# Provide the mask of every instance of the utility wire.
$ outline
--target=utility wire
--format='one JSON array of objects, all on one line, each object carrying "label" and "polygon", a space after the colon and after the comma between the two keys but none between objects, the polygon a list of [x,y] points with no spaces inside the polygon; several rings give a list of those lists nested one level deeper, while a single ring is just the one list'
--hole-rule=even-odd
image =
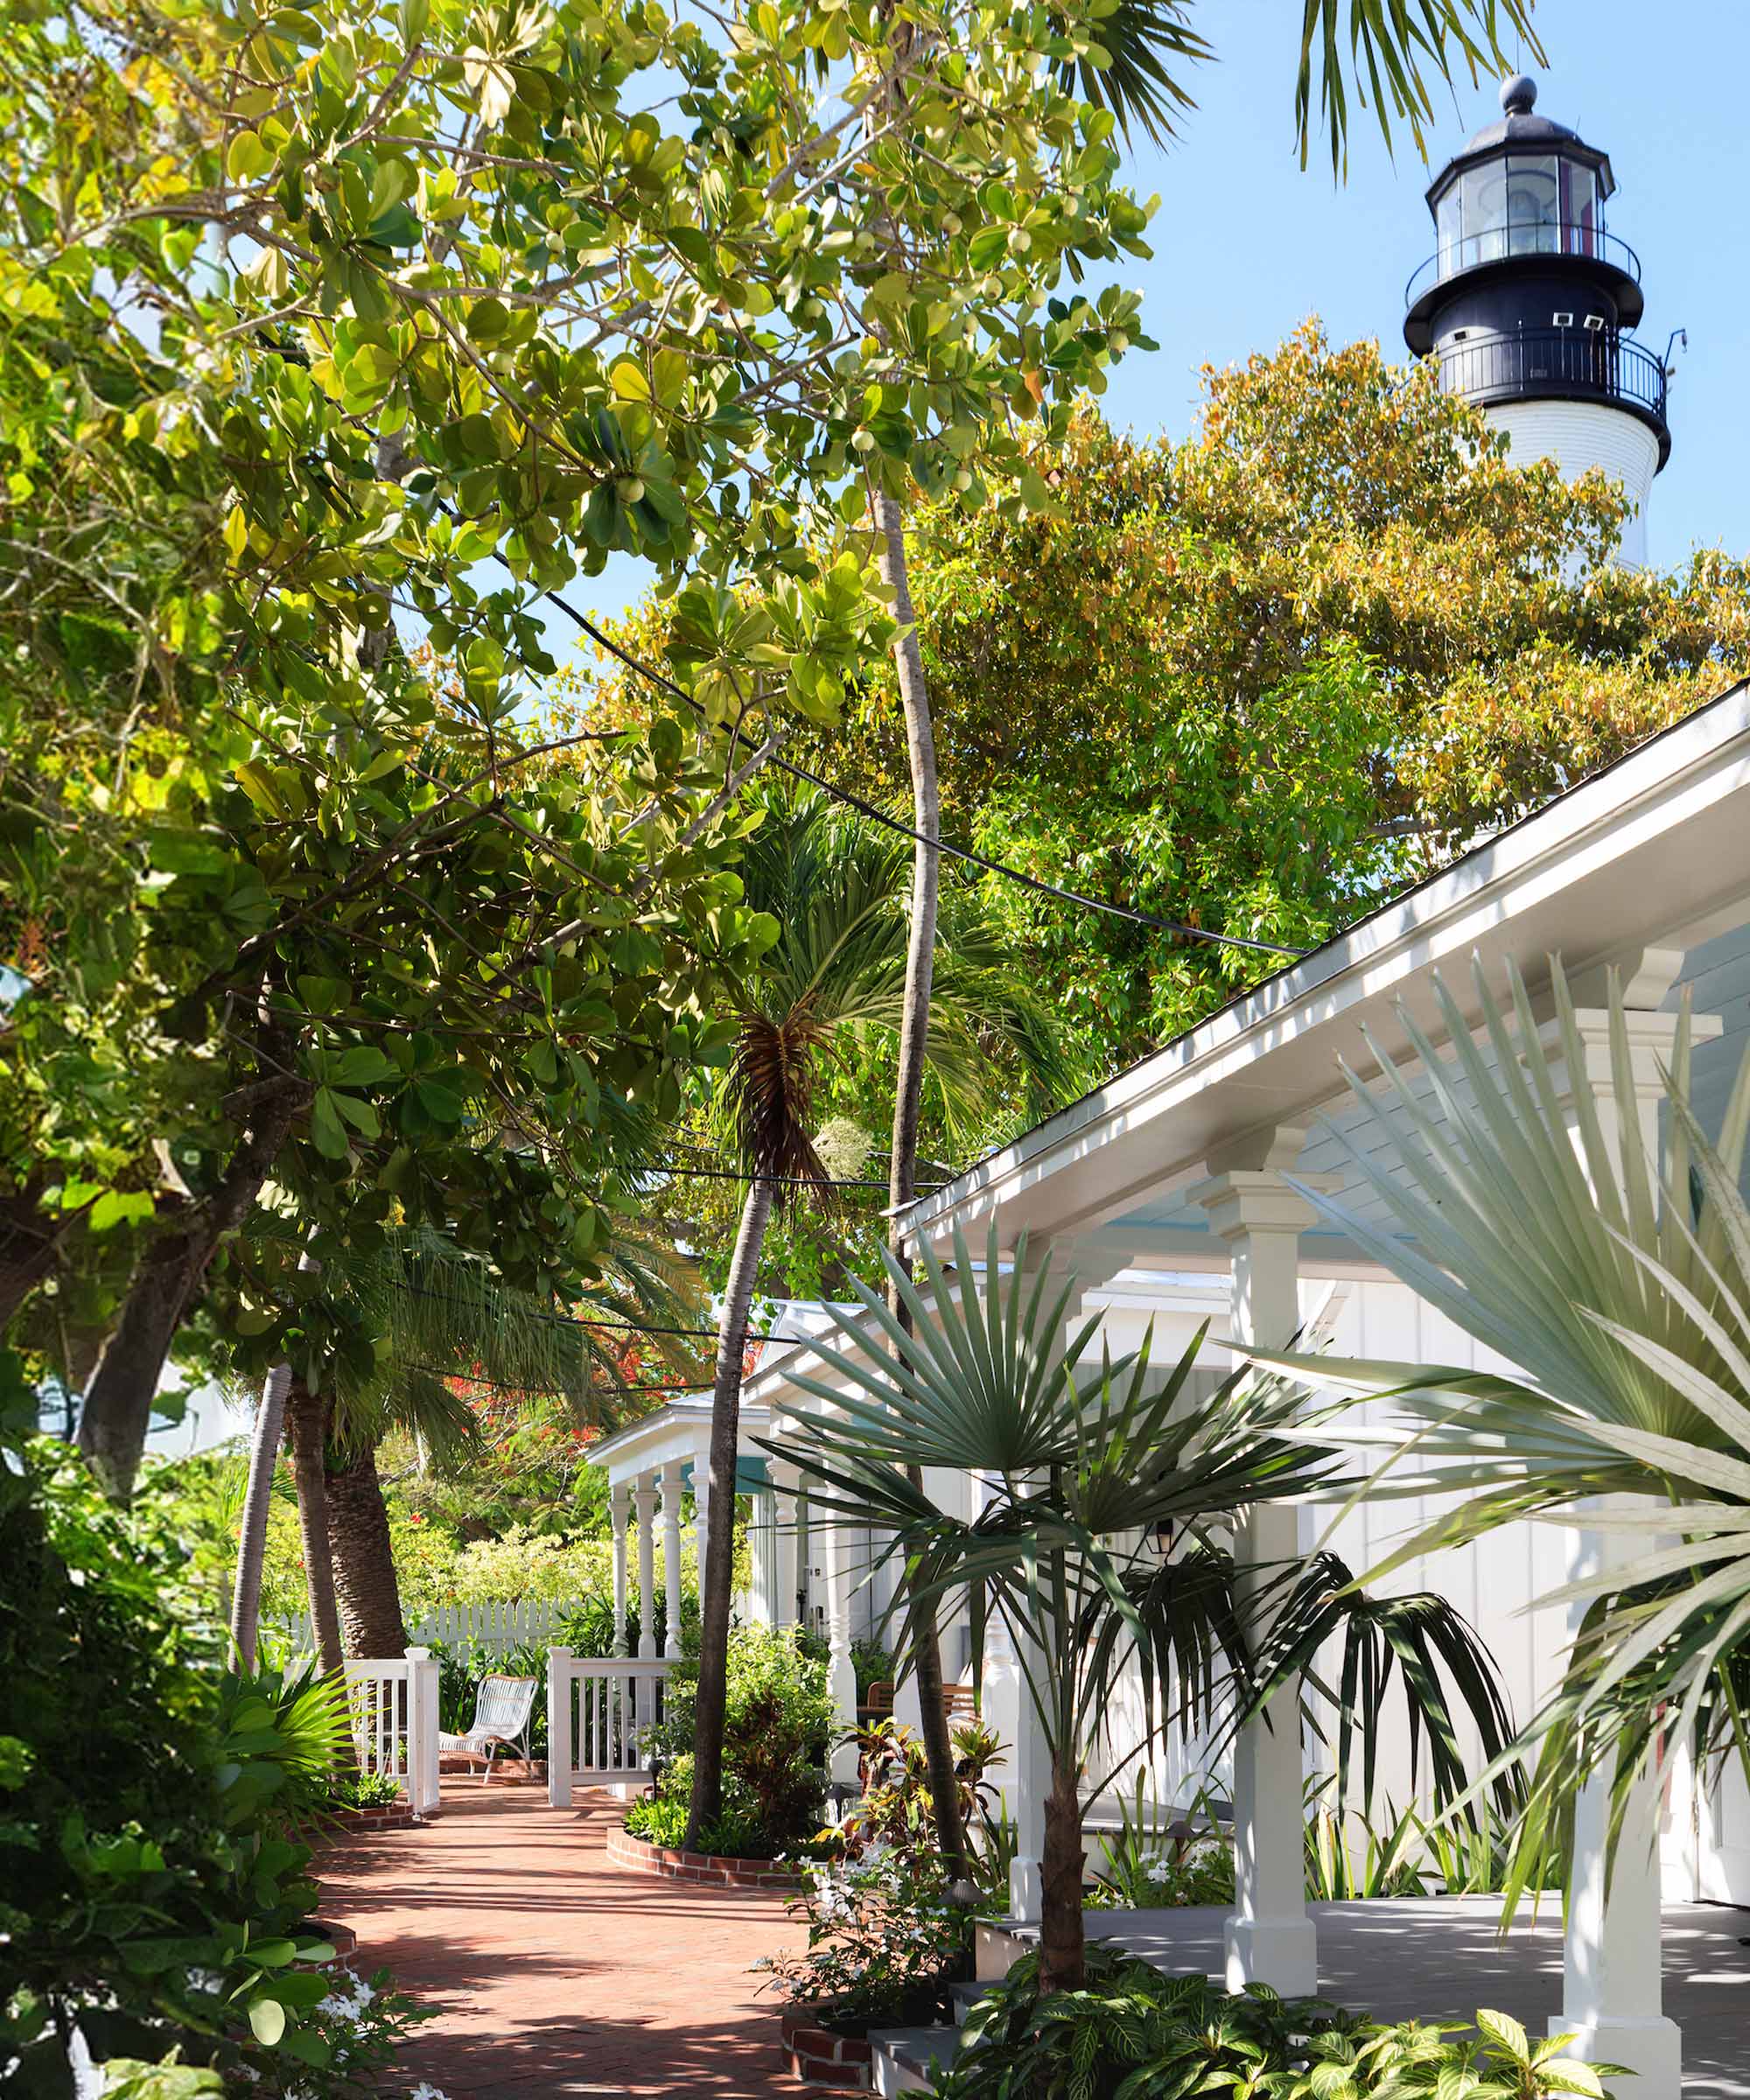
[{"label": "utility wire", "polygon": [[[775,753],[766,762],[811,784],[877,823],[939,852],[945,853],[982,871],[1019,884],[1032,892],[1155,930],[1196,941],[1297,961],[1312,951],[1223,934],[1160,918],[1062,887],[945,840],[932,840],[872,803],[793,760]],[[542,593],[592,639],[632,671],[676,697],[704,719],[703,705],[675,682],[650,668],[617,643],[556,591],[547,590]]]},{"label": "utility wire", "polygon": [[[762,1173],[755,1171],[662,1165],[641,1170],[654,1175],[704,1178],[738,1182],[758,1180],[784,1186],[807,1188],[823,1187],[889,1190],[889,1182],[870,1179],[816,1179]],[[927,1193],[948,1185],[942,1182],[919,1183],[916,1193]]]}]

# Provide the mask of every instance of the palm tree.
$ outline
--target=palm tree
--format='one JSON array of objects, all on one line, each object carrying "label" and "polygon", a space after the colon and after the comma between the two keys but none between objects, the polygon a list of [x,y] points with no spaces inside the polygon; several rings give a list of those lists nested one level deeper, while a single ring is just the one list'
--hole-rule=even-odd
[{"label": "palm tree", "polygon": [[[376,1452],[387,1435],[404,1431],[438,1467],[464,1463],[480,1450],[475,1418],[453,1383],[475,1379],[525,1396],[528,1405],[556,1404],[595,1426],[612,1421],[625,1396],[613,1343],[616,1325],[688,1326],[696,1319],[696,1299],[683,1291],[683,1264],[625,1233],[601,1254],[601,1278],[584,1292],[575,1312],[564,1312],[506,1284],[488,1261],[424,1226],[389,1228],[374,1258],[356,1257],[324,1284],[331,1314],[375,1343],[368,1359],[338,1353],[322,1394],[288,1375],[285,1401],[312,1625],[323,1668],[337,1667],[344,1654],[388,1657],[402,1653],[405,1636]],[[265,1518],[257,1528],[245,1522],[237,1591],[258,1596]],[[654,1354],[679,1366],[685,1353],[682,1338],[651,1336]],[[269,1432],[258,1421],[249,1493]],[[267,1478],[278,1447],[267,1445]]]},{"label": "palm tree", "polygon": [[[1078,1387],[1076,1367],[1099,1332],[1097,1313],[1063,1345],[1073,1278],[1054,1290],[1048,1265],[998,1281],[998,1248],[993,1228],[979,1301],[965,1242],[956,1235],[951,1270],[926,1252],[922,1290],[890,1258],[890,1276],[909,1316],[902,1324],[873,1291],[858,1285],[863,1318],[837,1317],[850,1347],[818,1349],[841,1383],[793,1374],[793,1382],[827,1404],[771,1451],[805,1473],[824,1521],[884,1530],[907,1578],[895,1605],[909,1622],[960,1597],[969,1602],[976,1646],[995,1612],[1006,1624],[1051,1765],[1042,1861],[1041,1972],[1046,1989],[1079,1989],[1083,1979],[1082,1767],[1123,1669],[1135,1662],[1144,1717],[1138,1740],[1096,1784],[1098,1792],[1169,1726],[1199,1727],[1222,1711],[1236,1727],[1348,1620],[1356,1667],[1339,1755],[1347,1761],[1353,1722],[1365,1741],[1376,1722],[1392,1674],[1381,1655],[1396,1655],[1415,1733],[1449,1747],[1457,1738],[1437,1657],[1494,1751],[1509,1731],[1497,1687],[1475,1639],[1441,1600],[1425,1597],[1373,1604],[1328,1560],[1287,1564],[1247,1592],[1225,1534],[1253,1506],[1339,1491],[1338,1454],[1303,1436],[1304,1402],[1287,1382],[1236,1375],[1200,1403],[1189,1389],[1202,1334],[1162,1377],[1151,1374],[1147,1352],[1102,1365],[1096,1383]],[[929,1466],[984,1477],[988,1506],[970,1519],[941,1509],[916,1483],[914,1471]],[[1455,1755],[1434,1760],[1436,1795],[1449,1801],[1466,1783]],[[1170,1527],[1174,1556],[1163,1564],[1154,1538]]]},{"label": "palm tree", "polygon": [[1377,1097],[1350,1074],[1363,1116],[1344,1149],[1383,1216],[1306,1192],[1328,1219],[1465,1332],[1519,1369],[1514,1374],[1328,1358],[1260,1357],[1326,1390],[1394,1402],[1407,1426],[1369,1492],[1451,1492],[1457,1505],[1386,1563],[1611,1495],[1638,1497],[1638,1507],[1586,1510],[1586,1525],[1618,1535],[1639,1556],[1573,1586],[1569,1598],[1589,1607],[1560,1687],[1525,1732],[1536,1763],[1515,1856],[1522,1868],[1590,1774],[1614,1757],[1613,1831],[1657,1733],[1695,1741],[1699,1760],[1730,1746],[1750,1765],[1750,1214],[1740,1188],[1750,1117],[1750,1057],[1740,1064],[1717,1144],[1708,1139],[1692,1112],[1688,1016],[1680,1016],[1667,1082],[1670,1127],[1663,1165],[1643,1150],[1628,1029],[1619,987],[1610,986],[1610,1077],[1592,1078],[1564,971],[1552,969],[1557,1039],[1546,1046],[1517,971],[1504,1009],[1475,966],[1482,1030],[1475,1037],[1449,989],[1436,983],[1451,1061],[1404,1016],[1431,1095],[1376,1049],[1387,1083]]},{"label": "palm tree", "polygon": [[[830,1070],[858,1038],[892,1036],[909,1011],[916,919],[908,926],[903,895],[906,847],[889,832],[815,795],[769,798],[741,869],[747,903],[777,919],[781,934],[740,999],[734,1051],[719,1095],[718,1117],[749,1179],[724,1296],[715,1379],[710,1478],[713,1505],[724,1520],[710,1526],[701,1582],[701,1651],[689,1845],[718,1813],[739,1403],[749,1320],[766,1231],[774,1210],[800,1187],[830,1198],[831,1182],[815,1150],[819,1093]],[[1075,1080],[1046,1011],[982,916],[956,892],[939,917],[931,962],[935,983],[920,1057],[948,1131],[962,1130],[987,1106],[1005,1065],[1018,1070],[1031,1102],[1054,1102]]]}]

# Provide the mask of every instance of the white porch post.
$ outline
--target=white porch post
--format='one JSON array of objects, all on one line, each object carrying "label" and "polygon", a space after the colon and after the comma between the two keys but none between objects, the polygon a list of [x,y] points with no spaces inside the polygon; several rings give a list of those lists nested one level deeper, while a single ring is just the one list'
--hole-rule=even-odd
[{"label": "white porch post", "polygon": [[[1302,1749],[1298,1716],[1298,1685],[1292,1681],[1281,1688],[1263,1714],[1240,1731],[1234,1751],[1234,1818],[1236,1900],[1226,1928],[1226,1981],[1230,1992],[1260,1981],[1285,1995],[1310,1994],[1319,1986],[1316,1928],[1306,1913]],[[1284,1130],[1260,1142],[1252,1156],[1259,1164],[1223,1168],[1225,1161],[1211,1158],[1214,1177],[1194,1192],[1233,1259],[1231,1336],[1235,1343],[1280,1348],[1298,1327],[1298,1236],[1315,1214],[1279,1169],[1298,1153],[1301,1133]],[[1279,1564],[1299,1553],[1298,1511],[1293,1506],[1267,1505],[1256,1508],[1239,1529],[1235,1552],[1239,1567]]]},{"label": "white porch post", "polygon": [[[850,1601],[854,1576],[851,1560],[850,1532],[844,1524],[830,1520],[818,1527],[826,1581],[827,1633],[830,1649],[829,1685],[840,1731],[854,1730],[857,1723],[856,1677],[850,1651]],[[858,1776],[858,1753],[855,1744],[838,1740],[830,1752],[830,1772],[833,1781],[854,1785]]]},{"label": "white porch post", "polygon": [[773,1482],[774,1533],[774,1597],[773,1600],[773,1625],[788,1626],[795,1623],[798,1614],[798,1578],[796,1487],[799,1475],[795,1468],[774,1460],[770,1466]]},{"label": "white porch post", "polygon": [[641,1473],[638,1477],[634,1497],[637,1509],[640,1619],[637,1656],[640,1660],[652,1660],[656,1654],[654,1622],[654,1526],[657,1509],[657,1494],[653,1474]]},{"label": "white porch post", "polygon": [[666,1634],[663,1653],[668,1659],[678,1659],[682,1653],[681,1633],[682,1612],[682,1468],[679,1460],[666,1462],[662,1472],[662,1502],[663,1522],[663,1551],[666,1602]]},{"label": "white porch post", "polygon": [[[1586,2062],[1620,2063],[1634,2072],[1637,2100],[1680,2100],[1682,2032],[1662,2010],[1660,1832],[1662,1820],[1661,1772],[1650,1760],[1631,1788],[1606,1897],[1606,1866],[1613,1767],[1600,1768],[1576,1802],[1573,1855],[1565,1938],[1563,2008],[1549,2032],[1577,2034],[1572,2053]],[[1669,1068],[1678,1017],[1657,1011],[1676,979],[1684,958],[1678,950],[1648,949],[1628,958],[1621,972],[1634,1082],[1637,1129],[1631,1133],[1605,1126],[1606,1139],[1638,1141],[1652,1161],[1659,1158],[1663,1068]],[[1573,982],[1577,1022],[1592,1082],[1607,1086],[1611,1076],[1609,1015],[1600,972]],[[1634,1558],[1655,1542],[1587,1530],[1578,1534],[1571,1572],[1575,1578]],[[1694,1016],[1690,1029],[1697,1042],[1720,1033],[1718,1016]],[[1570,1622],[1577,1632],[1582,1607],[1575,1606]],[[1600,1104],[1604,1117],[1614,1116],[1607,1099]]]},{"label": "white porch post", "polygon": [[695,1451],[692,1467],[692,1486],[696,1513],[696,1554],[703,1586],[703,1572],[706,1564],[708,1535],[710,1511],[710,1449],[708,1438],[701,1440]]},{"label": "white porch post", "polygon": [[627,1651],[627,1531],[629,1494],[623,1483],[611,1487],[609,1501],[612,1547],[613,1654],[623,1656]]}]

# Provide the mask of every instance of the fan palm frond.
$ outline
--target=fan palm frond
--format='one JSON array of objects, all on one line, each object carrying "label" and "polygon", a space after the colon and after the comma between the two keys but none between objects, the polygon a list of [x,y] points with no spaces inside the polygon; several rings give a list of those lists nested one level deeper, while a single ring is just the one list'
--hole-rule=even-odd
[{"label": "fan palm frond", "polygon": [[1411,1026],[1423,1085],[1382,1056],[1386,1084],[1377,1096],[1350,1073],[1362,1117],[1343,1144],[1384,1219],[1308,1190],[1324,1216],[1518,1373],[1263,1354],[1256,1360],[1326,1390],[1390,1403],[1399,1423],[1377,1491],[1448,1493],[1460,1499],[1446,1516],[1417,1531],[1384,1567],[1528,1516],[1558,1518],[1586,1503],[1586,1524],[1623,1541],[1623,1554],[1552,1598],[1589,1609],[1558,1693],[1527,1727],[1538,1816],[1556,1819],[1587,1774],[1614,1755],[1618,1824],[1632,1777],[1659,1730],[1672,1726],[1716,1749],[1733,1704],[1727,1676],[1750,1645],[1750,1214],[1740,1188],[1750,1118],[1750,1058],[1741,1062],[1717,1140],[1707,1137],[1690,1106],[1690,1032],[1680,1016],[1666,1079],[1670,1123],[1663,1165],[1644,1148],[1634,1047],[1619,986],[1610,985],[1608,1072],[1595,1078],[1560,964],[1551,972],[1557,1024],[1546,1039],[1516,971],[1504,1006],[1476,970],[1482,1024],[1474,1034],[1446,986],[1436,986],[1451,1055]]}]

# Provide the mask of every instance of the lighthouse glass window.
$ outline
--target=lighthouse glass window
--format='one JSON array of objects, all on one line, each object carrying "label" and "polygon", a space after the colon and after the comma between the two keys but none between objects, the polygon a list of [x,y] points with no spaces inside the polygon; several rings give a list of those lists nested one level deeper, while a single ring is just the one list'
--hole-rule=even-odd
[{"label": "lighthouse glass window", "polygon": [[1558,164],[1555,156],[1515,157],[1505,164],[1505,218],[1508,253],[1516,255],[1555,252],[1558,247],[1559,201]]}]

